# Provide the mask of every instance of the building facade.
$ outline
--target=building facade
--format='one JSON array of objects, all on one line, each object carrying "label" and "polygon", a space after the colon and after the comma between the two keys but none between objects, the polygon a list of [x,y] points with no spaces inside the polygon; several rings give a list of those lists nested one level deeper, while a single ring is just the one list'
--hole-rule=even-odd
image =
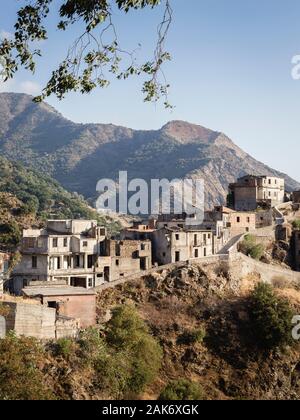
[{"label": "building facade", "polygon": [[272,207],[284,202],[285,198],[285,182],[283,178],[264,176],[259,176],[247,175],[237,180],[237,182],[229,185],[229,203],[231,207],[238,211],[252,211],[257,209],[257,207],[265,205]]},{"label": "building facade", "polygon": [[150,267],[152,263],[151,258],[151,243],[127,242],[115,243],[107,239],[107,232],[105,228],[97,226],[97,221],[71,220],[62,220],[58,221],[48,221],[46,228],[41,230],[24,230],[21,246],[21,253],[22,257],[20,262],[13,272],[13,293],[20,293],[24,287],[51,281],[53,285],[65,285],[90,289],[117,279],[119,274],[123,276],[138,272],[143,267]]},{"label": "building facade", "polygon": [[178,262],[207,257],[214,254],[214,236],[211,231],[199,229],[194,229],[188,230],[183,228],[164,228],[156,230],[153,235],[153,250],[154,262],[160,265],[164,265]]}]

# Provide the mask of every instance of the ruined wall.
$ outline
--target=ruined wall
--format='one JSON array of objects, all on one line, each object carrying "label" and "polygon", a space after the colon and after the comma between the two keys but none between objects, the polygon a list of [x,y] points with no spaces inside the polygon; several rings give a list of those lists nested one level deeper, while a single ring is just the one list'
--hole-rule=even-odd
[{"label": "ruined wall", "polygon": [[62,296],[58,296],[44,297],[43,302],[46,306],[50,302],[57,302],[59,306],[58,312],[59,316],[63,316],[69,318],[80,319],[80,327],[85,328],[96,325],[96,297],[95,293],[90,295]]},{"label": "ruined wall", "polygon": [[6,325],[7,331],[14,331],[18,335],[30,336],[39,339],[55,339],[55,333],[56,311],[55,309],[49,308],[39,304],[18,302],[5,302],[5,305],[10,308],[10,312],[8,316],[6,316]]}]

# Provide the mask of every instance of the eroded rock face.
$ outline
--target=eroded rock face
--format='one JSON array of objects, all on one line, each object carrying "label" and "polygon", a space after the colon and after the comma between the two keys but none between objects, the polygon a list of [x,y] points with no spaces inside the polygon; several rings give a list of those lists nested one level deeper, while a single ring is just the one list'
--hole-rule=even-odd
[{"label": "eroded rock face", "polygon": [[[259,350],[253,336],[249,315],[248,300],[249,292],[259,280],[259,276],[253,275],[243,279],[231,275],[227,266],[218,265],[200,266],[194,265],[172,270],[165,270],[134,282],[101,292],[98,298],[98,312],[102,313],[121,303],[130,303],[136,306],[140,314],[147,322],[154,336],[158,338],[164,352],[163,366],[160,376],[152,388],[151,397],[156,398],[164,383],[174,379],[188,378],[201,384],[207,399],[300,399],[300,370],[299,366],[300,348],[288,349],[285,353],[277,352],[267,355]],[[295,302],[295,312],[300,309]]]}]

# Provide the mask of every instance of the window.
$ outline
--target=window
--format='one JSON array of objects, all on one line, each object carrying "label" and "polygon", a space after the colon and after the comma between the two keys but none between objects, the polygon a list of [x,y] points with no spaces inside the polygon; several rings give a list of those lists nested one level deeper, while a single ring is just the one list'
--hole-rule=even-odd
[{"label": "window", "polygon": [[271,185],[271,179],[269,179],[269,185]]},{"label": "window", "polygon": [[91,288],[94,286],[93,278],[89,278],[88,281],[88,287]]},{"label": "window", "polygon": [[210,241],[211,237],[211,236],[212,235],[208,234],[208,238]]},{"label": "window", "polygon": [[119,260],[117,258],[116,262],[116,266],[119,266]]},{"label": "window", "polygon": [[32,256],[32,268],[35,269],[37,268],[37,256]]},{"label": "window", "polygon": [[53,248],[57,248],[58,246],[58,238],[53,238],[53,243],[52,241],[53,247]]},{"label": "window", "polygon": [[103,278],[104,274],[102,273],[101,273],[97,275],[97,278]]},{"label": "window", "polygon": [[208,256],[207,255],[207,251],[205,247],[204,249],[204,257]]},{"label": "window", "polygon": [[66,248],[68,245],[68,239],[66,238],[64,238],[64,247]]},{"label": "window", "polygon": [[166,257],[166,253],[164,251],[163,253],[163,257]]},{"label": "window", "polygon": [[83,247],[87,247],[88,246],[88,242],[87,241],[83,241]]},{"label": "window", "polygon": [[102,228],[100,230],[100,235],[102,236],[106,236],[106,229]]},{"label": "window", "polygon": [[180,235],[178,234],[175,235],[176,241],[179,241],[180,237]]},{"label": "window", "polygon": [[195,251],[195,258],[198,258],[199,256],[199,252],[197,248]]},{"label": "window", "polygon": [[93,268],[94,262],[94,256],[92,255],[88,255],[88,267],[89,269]]},{"label": "window", "polygon": [[237,223],[240,223],[240,217],[237,217]]},{"label": "window", "polygon": [[247,217],[247,223],[250,223],[250,217]]}]

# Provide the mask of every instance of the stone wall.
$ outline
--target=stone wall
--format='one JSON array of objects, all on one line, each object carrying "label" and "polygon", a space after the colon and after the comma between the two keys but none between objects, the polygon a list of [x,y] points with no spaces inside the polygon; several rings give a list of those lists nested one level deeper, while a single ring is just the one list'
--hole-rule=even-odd
[{"label": "stone wall", "polygon": [[79,321],[74,319],[56,316],[56,309],[45,306],[33,301],[27,302],[22,302],[21,300],[13,302],[5,301],[4,303],[10,310],[9,314],[3,318],[5,321],[5,328],[1,323],[1,317],[0,320],[0,339],[4,332],[14,331],[17,336],[21,336],[32,337],[41,340],[52,340],[64,337],[75,337],[79,328]]},{"label": "stone wall", "polygon": [[6,316],[6,325],[7,331],[14,331],[18,335],[30,336],[39,339],[55,339],[56,310],[42,305],[22,302],[5,302],[5,306],[10,307],[10,312],[8,316]]}]

